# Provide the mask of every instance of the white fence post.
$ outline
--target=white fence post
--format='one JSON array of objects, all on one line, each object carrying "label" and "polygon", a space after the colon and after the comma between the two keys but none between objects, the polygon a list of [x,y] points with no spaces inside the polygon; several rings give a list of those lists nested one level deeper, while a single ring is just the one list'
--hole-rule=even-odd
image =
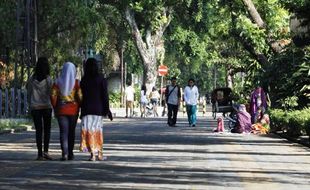
[{"label": "white fence post", "polygon": [[13,117],[17,116],[16,115],[16,105],[15,92],[14,88],[11,88],[11,103],[10,101],[11,105],[11,112],[10,116]]},{"label": "white fence post", "polygon": [[0,118],[2,118],[2,105],[3,107],[2,102],[3,102],[2,99],[2,90],[0,90]]},{"label": "white fence post", "polygon": [[9,117],[9,98],[8,89],[5,89],[5,114],[4,114],[6,118]]}]

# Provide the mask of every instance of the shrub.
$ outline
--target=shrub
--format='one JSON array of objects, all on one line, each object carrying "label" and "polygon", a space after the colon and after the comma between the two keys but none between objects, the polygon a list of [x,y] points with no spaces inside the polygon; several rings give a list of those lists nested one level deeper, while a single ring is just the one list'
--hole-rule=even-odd
[{"label": "shrub", "polygon": [[18,128],[25,125],[30,125],[32,124],[32,120],[28,119],[1,119],[0,122],[0,130],[11,129]]},{"label": "shrub", "polygon": [[110,92],[109,95],[109,97],[110,107],[120,107],[121,93]]},{"label": "shrub", "polygon": [[310,108],[306,108],[302,110],[286,111],[280,109],[276,109],[270,110],[271,127],[273,131],[277,131],[281,130],[285,132],[289,135],[293,137],[297,137],[305,133],[309,134],[310,136]]}]

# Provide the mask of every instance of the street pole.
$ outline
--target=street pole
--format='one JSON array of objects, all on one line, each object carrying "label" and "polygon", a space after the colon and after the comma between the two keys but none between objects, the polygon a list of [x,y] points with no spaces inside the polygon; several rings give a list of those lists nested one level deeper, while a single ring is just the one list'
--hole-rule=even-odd
[{"label": "street pole", "polygon": [[161,76],[161,81],[160,90],[161,94],[160,99],[160,106],[164,106],[162,104],[163,95],[162,91],[163,85],[163,76]]},{"label": "street pole", "polygon": [[124,77],[124,69],[123,54],[123,46],[121,49],[121,107],[124,107],[124,100],[123,91]]}]

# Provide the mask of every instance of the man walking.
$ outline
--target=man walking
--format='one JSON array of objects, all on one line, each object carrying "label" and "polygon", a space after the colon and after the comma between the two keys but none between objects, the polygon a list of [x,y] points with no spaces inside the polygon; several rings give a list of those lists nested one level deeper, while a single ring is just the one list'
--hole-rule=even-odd
[{"label": "man walking", "polygon": [[197,105],[199,94],[197,86],[193,83],[195,83],[194,79],[189,79],[188,82],[188,86],[185,87],[184,92],[184,100],[186,104],[186,109],[188,118],[189,126],[191,127],[195,127],[196,125],[196,119]]},{"label": "man walking", "polygon": [[166,87],[165,95],[168,108],[168,126],[173,127],[175,127],[176,122],[177,118],[178,109],[180,104],[181,98],[181,92],[180,88],[176,83],[176,77],[172,77],[171,80],[171,84]]},{"label": "man walking", "polygon": [[128,85],[125,90],[126,102],[126,116],[125,116],[127,119],[128,115],[128,110],[130,110],[130,115],[128,116],[132,117],[133,115],[134,99],[134,95],[135,91],[133,87],[132,86],[131,82],[129,82]]}]

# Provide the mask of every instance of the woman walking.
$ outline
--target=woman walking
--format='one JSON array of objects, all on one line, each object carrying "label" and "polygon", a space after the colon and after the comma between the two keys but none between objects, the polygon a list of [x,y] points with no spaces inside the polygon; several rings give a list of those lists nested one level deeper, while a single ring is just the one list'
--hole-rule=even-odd
[{"label": "woman walking", "polygon": [[[44,57],[40,57],[37,63],[35,68],[34,73],[30,78],[27,84],[28,97],[28,102],[30,106],[31,114],[33,119],[36,132],[36,142],[38,153],[37,160],[52,160],[48,153],[50,139],[51,123],[51,119],[52,107],[50,99],[51,88],[52,86],[52,81],[49,75],[50,71],[48,61],[48,59]],[[44,133],[44,152],[42,152],[42,133]]]},{"label": "woman walking", "polygon": [[103,155],[102,151],[103,147],[103,141],[102,124],[103,116],[109,116],[110,120],[113,120],[109,107],[109,100],[107,84],[107,80],[101,75],[99,73],[97,62],[95,58],[89,58],[86,62],[84,70],[84,75],[81,81],[81,86],[83,97],[81,105],[82,128],[81,133],[81,139],[80,150],[84,152],[90,152],[90,156],[89,161],[96,161],[96,155],[98,160],[103,160]]},{"label": "woman walking", "polygon": [[186,104],[186,109],[188,118],[189,126],[190,127],[195,127],[196,125],[196,118],[197,106],[199,95],[198,89],[193,78],[188,80],[188,85],[185,87],[184,92],[184,100]]},{"label": "woman walking", "polygon": [[75,134],[75,130],[78,117],[79,110],[80,104],[82,97],[82,95],[79,82],[76,78],[76,68],[74,64],[70,62],[66,62],[63,66],[61,73],[55,84],[53,85],[52,90],[51,98],[53,107],[57,118],[60,130],[60,139],[62,154],[61,160],[65,161],[66,160],[73,160],[74,158],[73,150],[74,148]]},{"label": "woman walking", "polygon": [[148,102],[146,92],[147,90],[145,85],[143,85],[141,86],[140,97],[140,107],[141,117],[146,117],[145,112],[146,114],[146,106]]}]

